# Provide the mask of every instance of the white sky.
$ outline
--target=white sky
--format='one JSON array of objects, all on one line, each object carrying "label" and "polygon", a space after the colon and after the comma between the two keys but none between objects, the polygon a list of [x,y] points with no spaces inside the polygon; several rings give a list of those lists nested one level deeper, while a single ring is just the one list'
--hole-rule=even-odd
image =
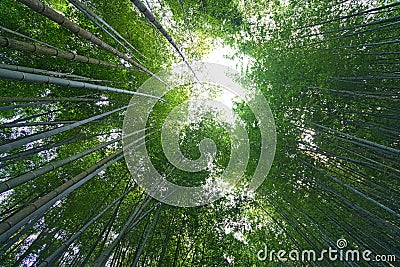
[{"label": "white sky", "polygon": [[238,57],[234,57],[234,60],[225,57],[233,57],[238,52],[237,50],[223,44],[221,40],[219,40],[213,51],[206,57],[203,60],[203,61],[212,63],[216,63],[230,67],[241,73],[244,68],[245,70],[247,66],[251,65],[251,63],[253,59],[250,57],[246,55],[241,54],[242,60]]},{"label": "white sky", "polygon": [[[215,63],[227,66],[243,74],[243,70],[244,70],[252,63],[252,58],[243,54],[239,55],[241,58],[234,56],[239,51],[223,44],[221,40],[218,40],[217,43],[213,51],[202,60],[206,62]],[[230,108],[234,107],[233,106],[233,98],[236,96],[230,92],[225,90],[223,94],[215,100],[220,101]],[[229,58],[234,58],[232,59]]]}]

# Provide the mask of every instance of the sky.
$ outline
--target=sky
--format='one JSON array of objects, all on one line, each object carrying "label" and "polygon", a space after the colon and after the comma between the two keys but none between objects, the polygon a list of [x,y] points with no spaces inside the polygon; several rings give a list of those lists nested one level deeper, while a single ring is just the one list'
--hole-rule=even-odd
[{"label": "sky", "polygon": [[[223,44],[221,40],[219,40],[215,43],[217,44],[211,52],[211,53],[206,56],[202,61],[213,63],[215,63],[227,66],[243,74],[242,70],[247,68],[252,62],[252,58],[246,55],[240,54],[242,55],[238,56],[238,50],[234,49],[229,46]],[[220,101],[230,108],[234,107],[233,106],[233,99],[235,95],[226,90],[225,90],[223,94],[215,100]]]},{"label": "sky", "polygon": [[210,54],[206,56],[203,60],[207,62],[214,63],[216,63],[227,66],[236,70],[239,72],[242,72],[242,69],[246,69],[247,66],[250,66],[253,59],[250,57],[246,55],[240,55],[240,57],[244,58],[241,60],[238,56],[234,57],[234,60],[228,58],[226,57],[231,57],[235,56],[236,53],[237,55],[237,50],[230,47],[230,46],[224,45],[220,40],[216,42],[217,44]]}]

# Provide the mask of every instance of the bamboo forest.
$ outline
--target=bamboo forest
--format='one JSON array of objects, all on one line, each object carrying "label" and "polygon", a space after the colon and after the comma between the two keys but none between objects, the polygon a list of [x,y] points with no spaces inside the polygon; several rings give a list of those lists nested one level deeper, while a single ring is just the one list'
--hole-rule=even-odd
[{"label": "bamboo forest", "polygon": [[391,0],[6,0],[0,0],[0,266],[157,266],[400,266],[400,2]]}]

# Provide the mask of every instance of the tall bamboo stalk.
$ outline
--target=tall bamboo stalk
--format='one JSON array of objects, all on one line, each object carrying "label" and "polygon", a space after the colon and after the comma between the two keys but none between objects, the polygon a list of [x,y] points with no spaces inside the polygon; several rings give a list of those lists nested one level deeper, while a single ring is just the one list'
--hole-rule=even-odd
[{"label": "tall bamboo stalk", "polygon": [[129,189],[131,190],[128,190],[116,199],[105,208],[97,215],[94,217],[83,226],[76,232],[66,241],[54,252],[43,261],[39,266],[39,267],[50,266],[48,265],[53,266],[57,260],[80,235],[89,227],[94,223],[101,217],[111,208],[117,203],[123,200],[128,193],[133,189]]},{"label": "tall bamboo stalk", "polygon": [[80,1],[76,0],[70,0],[71,3],[76,4],[78,5],[90,15],[101,23],[113,33],[127,45],[139,55],[145,58],[147,58],[139,51],[129,42],[116,30],[100,17],[86,6],[85,4]]},{"label": "tall bamboo stalk", "polygon": [[32,44],[0,36],[0,47],[10,48],[11,49],[26,52],[36,53],[51,56],[62,58],[73,61],[92,64],[121,69],[125,69],[133,71],[137,71],[139,70],[119,65],[94,58],[81,55],[71,52],[55,48],[50,47],[46,47],[34,44]]},{"label": "tall bamboo stalk", "polygon": [[17,0],[32,9],[34,11],[47,17],[73,33],[95,44],[101,48],[106,50],[126,61],[145,72],[153,76],[155,75],[146,68],[138,63],[134,61],[126,55],[111,46],[92,34],[66,18],[66,17],[56,11],[43,3],[42,1],[38,0]]},{"label": "tall bamboo stalk", "polygon": [[88,82],[99,82],[120,83],[125,83],[120,81],[115,81],[96,79],[86,77],[72,74],[46,70],[42,69],[32,68],[14,65],[4,64],[0,64],[0,69],[5,69],[35,74],[40,74],[58,77],[66,77],[73,80],[76,80]]},{"label": "tall bamboo stalk", "polygon": [[148,20],[151,23],[156,27],[159,31],[168,41],[171,44],[181,57],[194,76],[196,80],[200,83],[199,79],[194,71],[191,67],[185,56],[180,49],[178,45],[174,42],[172,38],[159,22],[158,22],[154,16],[143,3],[139,0],[131,0],[131,1]]},{"label": "tall bamboo stalk", "polygon": [[99,173],[117,161],[123,158],[123,150],[120,149],[79,174],[47,194],[43,196],[10,217],[0,223],[0,243],[2,243],[27,222],[38,214],[48,209],[61,199],[94,177]]},{"label": "tall bamboo stalk", "polygon": [[108,112],[88,118],[78,122],[74,123],[55,129],[45,132],[33,135],[28,136],[18,140],[12,141],[6,144],[0,146],[0,153],[3,153],[35,141],[55,135],[72,129],[77,127],[82,126],[88,123],[99,119],[123,110],[129,106],[125,106],[125,107],[118,108]]},{"label": "tall bamboo stalk", "polygon": [[147,94],[131,91],[112,87],[99,85],[83,82],[59,78],[43,75],[27,73],[16,71],[4,69],[0,69],[0,78],[4,79],[21,81],[28,82],[35,82],[40,83],[51,84],[68,87],[78,88],[82,88],[96,90],[105,91],[135,95],[144,96],[154,98],[161,100],[159,97],[152,96]]},{"label": "tall bamboo stalk", "polygon": [[4,182],[0,183],[0,193],[14,188],[17,186],[32,180],[38,177],[56,169],[74,161],[78,159],[86,156],[120,140],[122,139],[120,137],[107,142],[86,150],[64,159],[55,162],[47,164],[37,169],[28,172],[24,174],[8,180]]}]

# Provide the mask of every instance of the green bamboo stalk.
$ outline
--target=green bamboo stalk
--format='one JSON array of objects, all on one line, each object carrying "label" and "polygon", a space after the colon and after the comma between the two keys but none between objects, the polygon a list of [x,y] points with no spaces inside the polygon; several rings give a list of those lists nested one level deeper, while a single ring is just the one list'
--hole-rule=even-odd
[{"label": "green bamboo stalk", "polygon": [[61,14],[57,12],[53,9],[46,5],[40,0],[17,0],[21,3],[27,6],[36,12],[43,15],[52,20],[63,27],[69,30],[73,33],[93,43],[111,53],[126,61],[145,72],[153,76],[155,75],[146,68],[138,63],[134,61],[126,55],[119,51],[114,48],[100,39],[71,21]]},{"label": "green bamboo stalk", "polygon": [[128,193],[132,191],[132,189],[128,190],[119,197],[116,199],[105,208],[97,215],[94,217],[83,226],[76,232],[66,241],[54,252],[49,256],[40,264],[39,263],[39,267],[50,266],[48,265],[53,266],[58,259],[79,236],[89,227],[94,223],[101,217],[111,208],[117,203],[123,200]]},{"label": "green bamboo stalk", "polygon": [[346,19],[363,15],[376,11],[387,9],[400,5],[400,2],[396,2],[394,3],[393,3],[379,7],[373,8],[359,12],[356,13],[343,16],[334,18],[335,19],[330,19],[325,21],[300,27],[298,29],[310,28],[311,27],[322,25],[337,21]]},{"label": "green bamboo stalk", "polygon": [[65,79],[42,75],[27,73],[22,72],[3,69],[0,69],[0,78],[11,80],[14,80],[28,82],[35,82],[48,84],[52,84],[62,86],[77,88],[82,88],[96,90],[123,93],[132,95],[136,95],[149,97],[154,98],[161,100],[159,97],[157,97],[142,93],[116,88],[88,83],[84,82],[76,81]]},{"label": "green bamboo stalk", "polygon": [[[130,215],[125,224],[120,231],[118,235],[114,241],[110,245],[106,250],[105,252],[100,254],[95,261],[93,265],[94,266],[98,267],[103,266],[105,265],[112,252],[126,234],[128,230],[132,223],[134,224],[140,222],[142,218],[143,218],[149,214],[152,209],[145,213],[142,217],[138,219],[138,218],[143,211],[148,205],[152,199],[150,196],[146,196],[141,205],[134,210]],[[155,207],[154,205],[153,208]]]},{"label": "green bamboo stalk", "polygon": [[312,165],[311,164],[300,159],[300,161],[316,170],[337,183],[348,189],[354,193],[360,196],[390,213],[398,218],[400,218],[400,214],[399,214],[391,209],[382,204],[375,200],[349,185],[338,179],[334,177],[328,173],[319,168]]},{"label": "green bamboo stalk", "polygon": [[0,30],[10,33],[15,35],[29,40],[40,44],[48,47],[56,49],[57,48],[51,45],[36,39],[30,37],[17,32],[7,28],[0,26]]},{"label": "green bamboo stalk", "polygon": [[0,146],[0,153],[3,153],[19,147],[35,141],[55,135],[72,129],[77,127],[82,126],[88,123],[107,116],[120,111],[123,110],[129,106],[125,106],[125,107],[118,108],[111,111],[82,120],[62,127],[45,132],[33,135],[28,136],[18,140],[12,141],[6,144]]},{"label": "green bamboo stalk", "polygon": [[41,46],[20,41],[0,36],[0,47],[3,47],[19,51],[26,52],[36,53],[51,56],[57,57],[73,61],[98,65],[120,69],[126,69],[132,71],[139,71],[135,69],[100,60],[92,57],[88,57],[63,50],[54,48]]},{"label": "green bamboo stalk", "polygon": [[135,256],[134,263],[133,261],[132,267],[136,267],[136,266],[139,261],[139,260],[149,236],[153,229],[156,224],[157,223],[161,208],[162,208],[162,204],[161,202],[158,206],[158,208],[155,215],[154,216],[152,221],[143,241],[140,246]]},{"label": "green bamboo stalk", "polygon": [[109,145],[121,140],[121,137],[119,137],[110,141],[76,154],[67,158],[51,163],[45,165],[37,169],[28,172],[24,174],[8,180],[4,182],[0,183],[0,193],[7,191],[16,187],[22,184],[32,180],[38,177],[70,163],[73,161],[86,156],[103,148]]},{"label": "green bamboo stalk", "polygon": [[94,177],[100,172],[119,160],[123,158],[123,150],[120,149],[79,174],[47,194],[38,199],[10,217],[0,223],[0,243],[4,242],[8,238],[23,225],[38,213],[48,209],[59,200]]},{"label": "green bamboo stalk", "polygon": [[119,38],[127,45],[139,55],[145,58],[147,58],[139,51],[129,42],[122,36],[121,36],[119,32],[117,31],[112,27],[105,21],[95,13],[91,10],[83,3],[80,1],[74,0],[70,0],[71,3],[74,3],[78,5],[90,15],[101,23]]},{"label": "green bamboo stalk", "polygon": [[[122,42],[106,29],[101,24],[96,18],[90,14],[89,13],[86,9],[82,7],[78,1],[70,0],[68,1],[73,4],[77,9],[89,19],[118,44],[123,48],[124,48],[125,52],[129,51],[129,50]],[[132,55],[139,64],[143,65],[143,64],[133,53]]]},{"label": "green bamboo stalk", "polygon": [[159,31],[168,41],[171,44],[181,57],[192,73],[197,81],[197,82],[201,83],[200,82],[196,74],[191,67],[185,56],[178,46],[173,40],[172,38],[159,22],[158,22],[154,16],[143,3],[139,0],[131,0],[131,1],[148,20],[151,23],[156,27]]},{"label": "green bamboo stalk", "polygon": [[99,82],[118,83],[123,83],[125,82],[96,79],[86,77],[72,74],[59,72],[40,69],[34,68],[25,67],[21,66],[5,64],[0,64],[0,69],[5,69],[35,74],[40,74],[49,75],[57,77],[66,77],[73,80],[85,81],[86,82]]}]

